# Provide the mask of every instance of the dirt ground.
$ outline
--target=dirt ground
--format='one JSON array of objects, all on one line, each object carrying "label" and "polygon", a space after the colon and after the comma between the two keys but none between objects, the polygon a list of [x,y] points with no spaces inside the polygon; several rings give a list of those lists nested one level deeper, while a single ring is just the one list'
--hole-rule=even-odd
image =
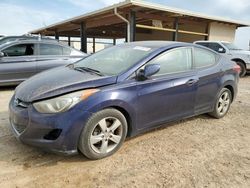
[{"label": "dirt ground", "polygon": [[13,136],[9,128],[8,117],[8,103],[10,98],[13,93],[13,88],[1,88],[0,95],[0,187],[101,187],[250,187],[250,76],[240,80],[239,92],[238,97],[231,107],[229,114],[224,118],[220,120],[213,119],[206,115],[192,118],[165,126],[165,127],[131,139],[125,142],[122,148],[114,155],[108,158],[97,161],[89,161],[81,155],[70,157],[60,156],[46,153],[34,148],[26,146],[18,142]]}]

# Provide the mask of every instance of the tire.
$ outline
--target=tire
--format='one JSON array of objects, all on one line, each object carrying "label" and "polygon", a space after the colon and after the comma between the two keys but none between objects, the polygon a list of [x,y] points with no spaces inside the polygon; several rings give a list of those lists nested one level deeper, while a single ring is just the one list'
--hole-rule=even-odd
[{"label": "tire", "polygon": [[240,61],[236,61],[237,65],[239,65],[241,69],[239,76],[242,77],[244,77],[245,76],[247,72],[246,67],[244,63]]},{"label": "tire", "polygon": [[215,103],[213,112],[212,112],[208,114],[215,118],[219,119],[224,117],[226,115],[230,108],[232,101],[232,94],[230,90],[226,88],[223,88],[220,92],[216,101],[216,105]]},{"label": "tire", "polygon": [[94,160],[101,159],[109,156],[113,154],[119,150],[125,139],[127,134],[127,123],[126,119],[123,114],[119,111],[110,107],[109,109],[105,109],[94,114],[90,118],[87,122],[83,130],[82,130],[78,145],[78,149],[88,158]]}]

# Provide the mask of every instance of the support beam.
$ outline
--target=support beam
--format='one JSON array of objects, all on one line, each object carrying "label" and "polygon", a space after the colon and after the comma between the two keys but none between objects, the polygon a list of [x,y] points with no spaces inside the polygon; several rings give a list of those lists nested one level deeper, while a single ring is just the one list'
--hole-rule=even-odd
[{"label": "support beam", "polygon": [[113,38],[113,45],[116,45],[116,38]]},{"label": "support beam", "polygon": [[127,44],[128,40],[128,30],[126,26],[124,33],[125,31],[125,41]]},{"label": "support beam", "polygon": [[59,34],[57,30],[55,32],[55,39],[58,40],[59,40]]},{"label": "support beam", "polygon": [[97,52],[96,51],[96,44],[95,37],[93,37],[93,53]]},{"label": "support beam", "polygon": [[205,40],[208,40],[209,39],[209,33],[210,27],[210,23],[207,23],[206,30],[207,35],[208,34],[206,37],[205,35]]},{"label": "support beam", "polygon": [[136,12],[134,11],[130,11],[129,18],[130,25],[129,23],[130,29],[129,27],[130,31],[130,37],[129,42],[132,42],[136,40],[135,36],[136,38]]},{"label": "support beam", "polygon": [[71,46],[71,38],[72,37],[68,36],[68,46]]},{"label": "support beam", "polygon": [[[136,24],[136,27],[139,28],[154,30],[166,31],[171,32],[176,32],[176,30],[175,29],[163,28],[151,26],[146,25]],[[178,33],[181,33],[195,35],[204,36],[208,36],[208,34],[206,33],[195,32],[183,30],[178,30]]]},{"label": "support beam", "polygon": [[83,21],[80,25],[80,33],[81,47],[81,51],[87,53],[87,38],[86,25]]},{"label": "support beam", "polygon": [[179,18],[177,18],[179,17],[175,18],[174,25],[175,32],[173,34],[173,41],[178,41],[178,37],[179,25]]}]

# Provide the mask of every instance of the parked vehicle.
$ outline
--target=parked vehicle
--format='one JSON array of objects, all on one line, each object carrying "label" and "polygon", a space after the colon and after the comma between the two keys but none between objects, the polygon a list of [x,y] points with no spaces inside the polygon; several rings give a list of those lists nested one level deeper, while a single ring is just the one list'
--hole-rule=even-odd
[{"label": "parked vehicle", "polygon": [[52,39],[47,37],[40,36],[28,35],[22,35],[20,36],[5,36],[1,37],[0,35],[0,45],[10,42],[11,42],[19,40],[33,40],[31,39],[36,40],[52,40],[52,41],[56,39]]},{"label": "parked vehicle", "polygon": [[233,44],[228,42],[214,41],[196,41],[195,44],[201,45],[209,48],[219,53],[224,55],[230,59],[238,64],[241,68],[240,76],[243,77],[245,76],[248,71],[250,71],[250,51],[246,51],[239,48]]},{"label": "parked vehicle", "polygon": [[226,115],[232,102],[236,98],[240,67],[212,50],[196,45],[184,43],[168,42],[158,42],[151,41],[123,44],[108,48],[90,56],[74,64],[50,70],[35,76],[19,85],[16,89],[15,93],[10,102],[9,109],[11,126],[16,137],[24,143],[55,152],[67,154],[75,154],[78,150],[91,159],[98,159],[106,157],[114,153],[120,148],[126,137],[133,136],[168,122],[182,119],[201,114],[207,113],[216,118],[221,118]]},{"label": "parked vehicle", "polygon": [[86,56],[86,54],[72,48],[63,45],[56,41],[42,40],[20,40],[9,43],[6,43],[0,46],[0,86],[9,85],[16,85],[30,77],[38,73],[51,68],[65,65],[70,64],[79,60]]}]

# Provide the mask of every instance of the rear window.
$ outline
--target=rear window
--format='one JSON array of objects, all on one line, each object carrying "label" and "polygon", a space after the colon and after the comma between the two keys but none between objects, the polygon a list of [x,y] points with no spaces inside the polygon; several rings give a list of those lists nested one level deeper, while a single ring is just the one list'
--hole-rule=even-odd
[{"label": "rear window", "polygon": [[212,42],[207,43],[205,42],[201,42],[199,43],[199,42],[195,44],[197,44],[211,49],[219,53],[224,53],[227,51],[223,48],[224,47],[219,44],[220,43]]}]

